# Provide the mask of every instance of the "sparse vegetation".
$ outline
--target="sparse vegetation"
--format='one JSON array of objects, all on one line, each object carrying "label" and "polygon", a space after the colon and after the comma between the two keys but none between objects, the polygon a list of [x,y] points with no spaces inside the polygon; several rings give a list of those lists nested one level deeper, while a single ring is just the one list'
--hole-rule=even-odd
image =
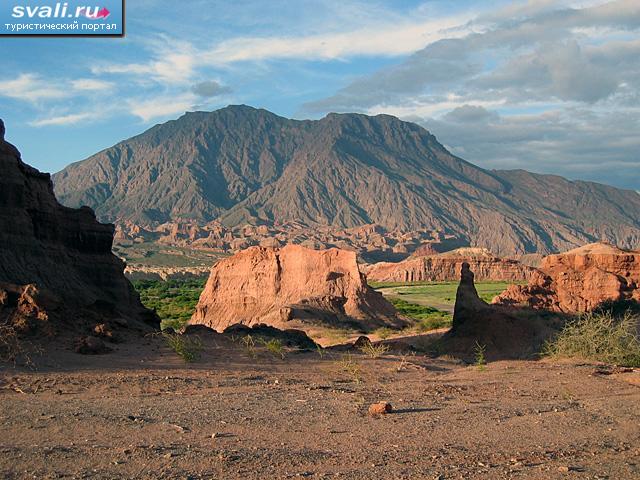
[{"label": "sparse vegetation", "polygon": [[370,358],[375,359],[380,357],[385,354],[389,351],[389,346],[381,343],[376,344],[370,343],[372,342],[367,342],[358,349]]},{"label": "sparse vegetation", "polygon": [[247,335],[240,338],[240,342],[244,347],[249,357],[253,359],[257,358],[256,345],[255,341],[251,335]]},{"label": "sparse vegetation", "polygon": [[477,340],[474,347],[475,365],[479,371],[484,371],[486,367],[486,357],[485,359],[486,346],[480,344]]},{"label": "sparse vegetation", "polygon": [[388,338],[394,334],[394,330],[391,329],[386,327],[381,327],[374,331],[373,334],[377,336],[381,339],[383,340]]},{"label": "sparse vegetation", "polygon": [[361,383],[361,369],[360,365],[353,357],[350,353],[342,355],[337,361],[336,359],[336,363],[340,370],[341,370],[349,375],[354,383],[359,384]]},{"label": "sparse vegetation", "polygon": [[176,331],[183,327],[193,314],[200,295],[204,287],[206,280],[172,280],[166,281],[144,280],[133,281],[134,286],[139,293],[142,303],[148,308],[155,310],[162,320],[161,329],[172,327]]},{"label": "sparse vegetation", "polygon": [[0,361],[5,362],[11,362],[15,364],[19,361],[23,361],[26,366],[33,367],[34,365],[30,354],[34,351],[34,346],[20,338],[13,325],[0,325]]},{"label": "sparse vegetation", "polygon": [[200,358],[203,347],[202,340],[198,337],[194,337],[177,334],[164,333],[162,334],[166,341],[167,345],[187,363],[191,363],[196,361]]},{"label": "sparse vegetation", "polygon": [[284,360],[286,356],[286,352],[283,344],[281,340],[276,338],[268,340],[264,339],[260,339],[260,343],[264,345],[269,353],[271,353],[274,357],[278,357]]},{"label": "sparse vegetation", "polygon": [[584,314],[568,322],[556,338],[545,345],[544,353],[550,356],[589,359],[617,365],[633,367],[640,367],[640,338],[639,334],[640,316],[629,311],[617,316],[611,311]]}]

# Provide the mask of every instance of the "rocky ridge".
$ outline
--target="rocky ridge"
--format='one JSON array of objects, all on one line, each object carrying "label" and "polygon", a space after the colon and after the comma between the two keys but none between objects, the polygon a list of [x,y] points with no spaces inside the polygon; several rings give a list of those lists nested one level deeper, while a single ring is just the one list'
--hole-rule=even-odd
[{"label": "rocky ridge", "polygon": [[449,252],[418,256],[414,255],[403,261],[395,263],[381,262],[369,266],[365,271],[369,280],[380,282],[425,282],[458,280],[463,263],[467,263],[475,273],[476,279],[482,281],[500,281],[515,282],[527,280],[534,274],[535,269],[522,264],[515,260],[499,258],[486,249],[476,248],[459,248]]}]

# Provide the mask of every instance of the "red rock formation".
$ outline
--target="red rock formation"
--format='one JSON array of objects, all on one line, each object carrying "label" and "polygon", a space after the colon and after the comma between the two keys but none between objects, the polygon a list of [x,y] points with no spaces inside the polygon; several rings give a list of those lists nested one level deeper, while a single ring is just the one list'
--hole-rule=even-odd
[{"label": "red rock formation", "polygon": [[22,330],[33,331],[42,326],[48,333],[68,331],[111,318],[126,319],[131,326],[158,326],[158,318],[140,304],[138,295],[123,275],[124,264],[111,253],[114,230],[113,226],[98,223],[92,210],[88,207],[77,209],[63,207],[55,199],[49,174],[42,173],[22,162],[18,150],[4,140],[4,125],[0,122],[0,230],[0,322],[10,322]]},{"label": "red rock formation", "polygon": [[302,325],[317,322],[335,326],[351,326],[365,330],[385,326],[394,327],[403,325],[396,315],[395,309],[378,293],[369,287],[363,274],[359,271],[355,253],[336,249],[317,251],[296,245],[289,245],[281,249],[258,247],[252,247],[215,264],[190,323],[207,325],[219,332],[236,323],[248,325],[265,324],[277,327],[290,327],[292,321],[299,321]]},{"label": "red rock formation", "polygon": [[474,273],[470,270],[468,262],[461,265],[461,280],[457,291],[452,328],[443,336],[442,346],[447,353],[459,355],[468,360],[473,360],[479,348],[483,349],[486,359],[515,358],[529,358],[536,355],[546,340],[562,326],[562,319],[556,316],[533,315],[528,310],[499,305],[490,305],[479,298],[474,283]]},{"label": "red rock formation", "polygon": [[458,279],[463,263],[468,263],[476,274],[477,279],[483,281],[507,281],[511,282],[527,280],[533,275],[535,269],[513,260],[496,257],[487,250],[479,248],[461,248],[445,253],[410,258],[398,263],[381,262],[370,266],[366,271],[369,280],[381,282],[449,281]]},{"label": "red rock formation", "polygon": [[626,251],[604,243],[594,243],[562,254],[548,256],[541,263],[540,272],[533,276],[527,286],[512,285],[504,292],[494,299],[494,303],[509,305],[524,305],[536,308],[569,313],[591,311],[603,302],[612,301],[631,300],[640,301],[640,252]]}]

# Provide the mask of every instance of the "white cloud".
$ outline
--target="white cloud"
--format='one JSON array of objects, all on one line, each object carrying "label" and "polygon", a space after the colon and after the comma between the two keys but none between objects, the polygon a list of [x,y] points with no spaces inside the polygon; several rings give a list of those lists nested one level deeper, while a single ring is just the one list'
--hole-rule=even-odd
[{"label": "white cloud", "polygon": [[87,112],[85,113],[69,114],[60,116],[56,116],[48,118],[37,120],[30,122],[30,125],[35,127],[54,126],[65,126],[72,125],[92,119],[95,119],[95,112]]},{"label": "white cloud", "polygon": [[196,101],[196,96],[192,94],[184,94],[180,96],[167,95],[145,100],[130,100],[128,103],[131,113],[146,122],[156,118],[178,115],[190,110]]},{"label": "white cloud", "polygon": [[152,51],[153,58],[148,62],[143,63],[113,64],[94,65],[91,70],[94,75],[129,75],[141,77],[142,82],[150,80],[167,85],[178,85],[188,83],[195,73],[197,64],[197,53],[194,47],[188,42],[169,38],[165,36],[161,36],[152,41],[146,43]]},{"label": "white cloud", "polygon": [[69,96],[70,92],[63,89],[45,80],[34,74],[20,74],[17,78],[3,81],[0,81],[0,96],[6,97],[29,102],[36,102],[44,100],[49,100],[60,99]]},{"label": "white cloud", "polygon": [[223,64],[244,61],[256,61],[286,58],[294,58],[306,60],[319,60],[339,59],[357,56],[397,56],[409,54],[426,45],[443,38],[457,38],[468,34],[470,30],[457,28],[469,21],[471,17],[456,16],[437,20],[398,23],[394,21],[389,23],[378,22],[356,30],[305,36],[257,37],[245,37],[232,39],[221,43],[212,50],[203,55],[203,61],[212,64]]},{"label": "white cloud", "polygon": [[80,78],[82,79],[73,80],[71,83],[73,89],[79,91],[86,91],[90,92],[97,91],[104,91],[113,89],[115,85],[113,83],[102,80],[90,78]]}]

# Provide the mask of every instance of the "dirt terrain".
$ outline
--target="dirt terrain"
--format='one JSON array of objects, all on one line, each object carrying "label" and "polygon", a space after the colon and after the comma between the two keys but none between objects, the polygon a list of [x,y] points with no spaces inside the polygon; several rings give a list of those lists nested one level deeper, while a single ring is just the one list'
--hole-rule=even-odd
[{"label": "dirt terrain", "polygon": [[[261,479],[270,478],[419,479],[640,479],[640,371],[608,374],[597,364],[508,361],[490,363],[483,369],[448,358],[434,359],[419,355],[385,355],[374,360],[358,352],[348,354],[337,351],[289,353],[284,361],[260,350],[254,359],[241,346],[226,339],[206,340],[202,359],[187,365],[164,345],[163,338],[147,338],[142,345],[118,345],[110,355],[83,357],[61,348],[36,358],[37,370],[4,365],[0,371],[0,477],[5,478],[120,478]],[[388,400],[395,412],[375,419],[366,414],[370,403]]]}]

